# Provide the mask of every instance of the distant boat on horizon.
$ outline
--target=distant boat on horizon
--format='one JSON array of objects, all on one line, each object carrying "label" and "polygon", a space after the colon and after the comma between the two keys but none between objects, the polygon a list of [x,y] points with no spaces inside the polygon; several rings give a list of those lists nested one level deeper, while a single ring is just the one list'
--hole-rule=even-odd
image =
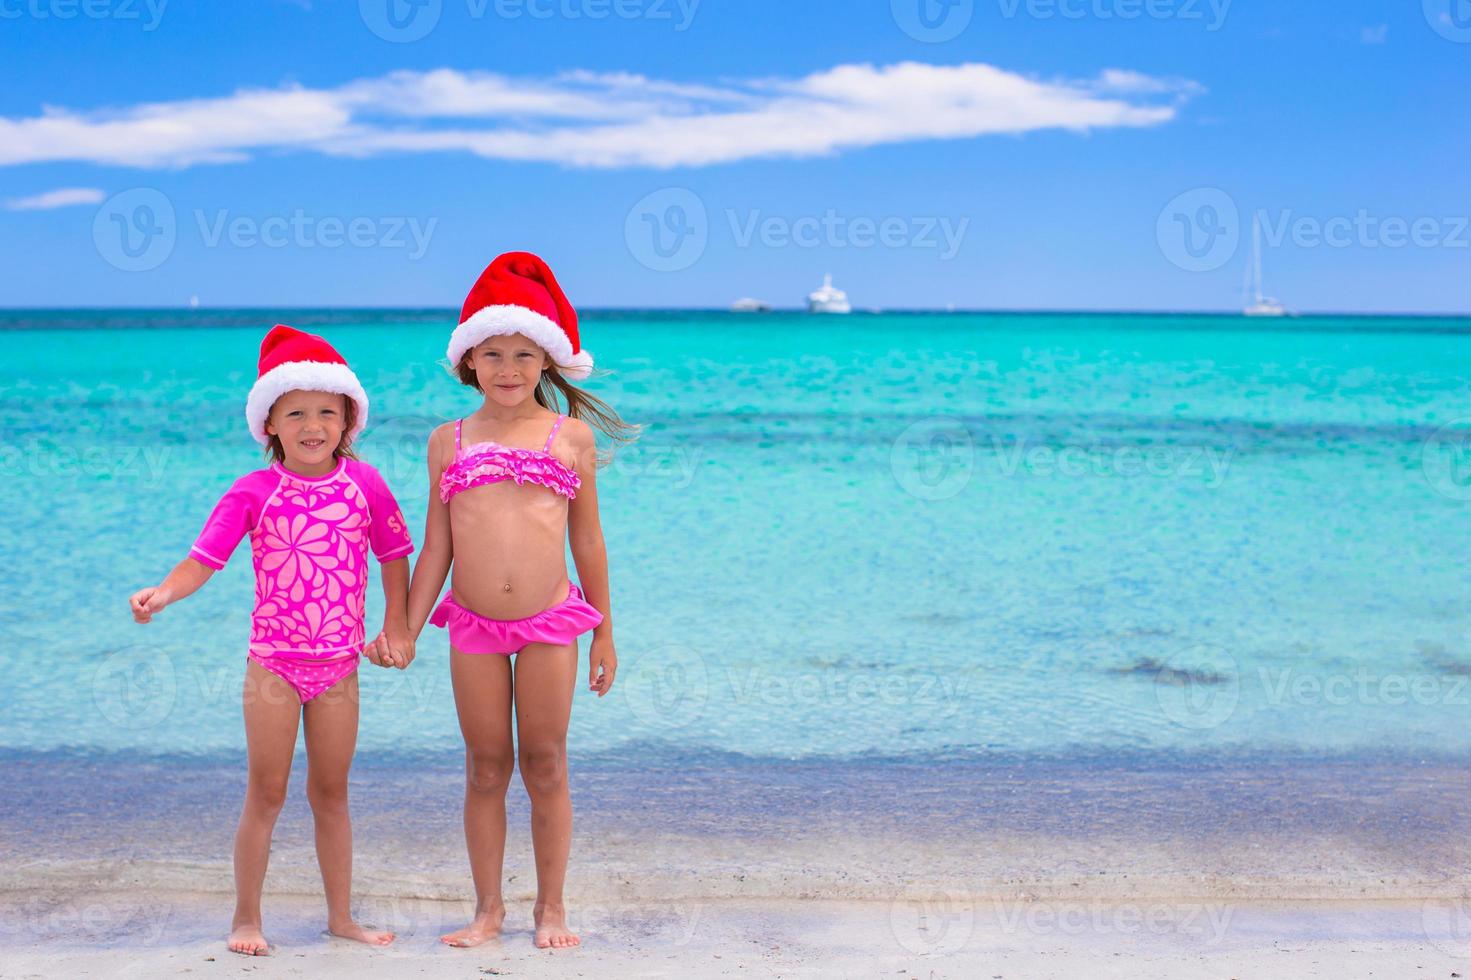
[{"label": "distant boat on horizon", "polygon": [[809,313],[834,314],[847,314],[851,312],[851,307],[846,293],[832,285],[832,274],[824,274],[823,286],[808,295],[808,309]]},{"label": "distant boat on horizon", "polygon": [[1290,314],[1284,304],[1273,298],[1265,296],[1263,291],[1260,243],[1260,223],[1258,215],[1253,214],[1253,238],[1252,259],[1248,271],[1249,281],[1246,291],[1251,300],[1242,312],[1248,317],[1282,317]]},{"label": "distant boat on horizon", "polygon": [[763,313],[770,312],[772,308],[770,304],[762,300],[746,297],[737,300],[731,306],[731,312],[738,313]]}]

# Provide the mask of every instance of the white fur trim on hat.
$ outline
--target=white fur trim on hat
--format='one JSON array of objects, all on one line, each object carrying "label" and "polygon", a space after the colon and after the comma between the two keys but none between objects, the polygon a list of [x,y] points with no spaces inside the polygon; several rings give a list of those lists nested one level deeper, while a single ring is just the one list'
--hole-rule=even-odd
[{"label": "white fur trim on hat", "polygon": [[309,361],[294,361],[281,364],[260,377],[249,392],[246,408],[246,417],[252,436],[263,446],[270,442],[265,426],[271,408],[280,397],[293,390],[319,391],[346,395],[356,403],[357,415],[354,427],[346,434],[353,438],[364,429],[368,415],[368,396],[352,371],[345,364]]},{"label": "white fur trim on hat", "polygon": [[545,350],[564,375],[571,379],[584,379],[590,374],[593,366],[593,357],[586,349],[573,353],[569,338],[559,325],[545,316],[527,308],[515,305],[491,305],[483,308],[470,316],[453,331],[447,350],[447,357],[452,368],[458,365],[465,353],[490,337],[520,333]]}]

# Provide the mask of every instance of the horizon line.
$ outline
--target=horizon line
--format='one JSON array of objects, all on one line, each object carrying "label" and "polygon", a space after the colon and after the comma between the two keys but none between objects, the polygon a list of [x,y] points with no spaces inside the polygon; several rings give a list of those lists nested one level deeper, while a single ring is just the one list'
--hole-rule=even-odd
[{"label": "horizon line", "polygon": [[[586,306],[579,309],[578,315],[604,313],[699,313],[722,314],[757,320],[764,316],[800,314],[824,319],[898,314],[953,315],[1017,315],[1198,316],[1247,319],[1267,323],[1285,320],[1328,317],[1395,318],[1399,319],[1432,318],[1471,319],[1471,311],[1403,311],[1301,310],[1282,317],[1248,317],[1243,311],[1235,309],[1123,309],[1119,308],[903,307],[855,309],[849,314],[815,314],[801,307],[775,307],[759,312],[736,312],[725,306]],[[279,310],[336,312],[340,311],[445,312],[449,318],[458,314],[455,306],[419,305],[293,304],[197,306],[118,304],[78,306],[0,306],[0,313],[128,311],[132,312],[207,313]]]}]

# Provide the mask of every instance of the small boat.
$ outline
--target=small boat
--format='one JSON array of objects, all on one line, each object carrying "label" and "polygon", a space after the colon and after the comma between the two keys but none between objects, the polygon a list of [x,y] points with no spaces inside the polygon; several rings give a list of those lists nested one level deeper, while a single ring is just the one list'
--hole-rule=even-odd
[{"label": "small boat", "polygon": [[851,307],[846,293],[832,286],[832,278],[830,274],[825,274],[822,286],[808,295],[808,311],[812,313],[835,314],[847,314],[851,312]]},{"label": "small boat", "polygon": [[1284,304],[1273,298],[1264,296],[1262,282],[1260,240],[1260,226],[1259,215],[1253,214],[1253,244],[1252,261],[1248,271],[1250,279],[1246,291],[1252,298],[1242,312],[1248,317],[1282,317],[1288,315],[1288,311]]},{"label": "small boat", "polygon": [[731,307],[731,312],[738,313],[763,313],[770,312],[772,308],[770,304],[757,299],[747,297],[736,300]]}]

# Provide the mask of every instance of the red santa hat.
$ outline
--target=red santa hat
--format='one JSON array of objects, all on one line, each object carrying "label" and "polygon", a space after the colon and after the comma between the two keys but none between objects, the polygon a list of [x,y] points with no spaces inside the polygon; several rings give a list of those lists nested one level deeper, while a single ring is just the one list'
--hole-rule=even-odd
[{"label": "red santa hat", "polygon": [[593,366],[592,354],[580,348],[576,312],[562,291],[547,264],[536,255],[526,252],[509,252],[499,256],[484,270],[467,297],[447,349],[447,356],[451,367],[457,366],[465,353],[490,337],[520,333],[544,349],[563,374],[570,379],[587,378]]},{"label": "red santa hat", "polygon": [[345,395],[355,402],[357,409],[355,423],[347,436],[355,436],[363,430],[367,420],[369,403],[365,391],[343,357],[322,337],[306,333],[286,325],[276,324],[262,341],[259,360],[259,375],[247,398],[246,417],[252,435],[262,446],[269,443],[265,425],[271,408],[280,397],[293,390],[318,391]]}]

